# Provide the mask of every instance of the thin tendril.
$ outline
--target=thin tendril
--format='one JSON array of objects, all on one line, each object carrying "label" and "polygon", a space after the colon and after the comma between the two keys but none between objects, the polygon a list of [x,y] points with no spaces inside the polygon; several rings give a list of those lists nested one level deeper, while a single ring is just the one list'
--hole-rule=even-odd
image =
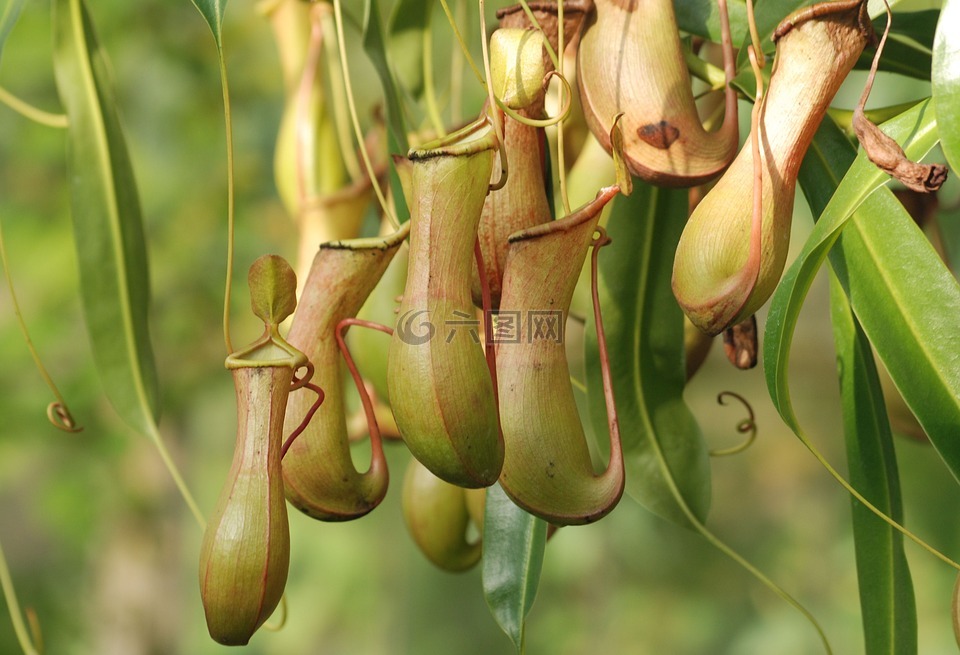
[{"label": "thin tendril", "polygon": [[433,66],[433,46],[432,33],[431,29],[425,29],[422,34],[423,44],[423,55],[422,60],[424,83],[424,93],[428,113],[432,126],[438,137],[443,137],[447,134],[437,105]]},{"label": "thin tendril", "polygon": [[10,273],[2,227],[0,223],[0,261],[2,265],[16,319],[30,354],[41,377],[57,400],[48,405],[47,414],[49,420],[56,428],[69,432],[78,432],[83,429],[78,427],[70,412],[65,400],[43,363],[32,341],[21,310]]},{"label": "thin tendril", "polygon": [[892,21],[892,14],[888,1],[884,0],[884,3],[887,19],[884,31],[879,41],[864,88],[859,101],[857,107],[854,111],[854,116],[858,112],[863,114],[864,108],[872,89],[882,53],[889,33]]},{"label": "thin tendril", "polygon": [[474,251],[481,291],[481,302],[484,321],[485,347],[485,354],[490,376],[493,383],[494,399],[499,414],[498,389],[495,340],[493,332],[492,309],[492,303],[488,277],[479,237],[475,241]]},{"label": "thin tendril", "polygon": [[[529,6],[527,0],[520,0],[520,4],[529,21],[539,31],[546,36],[545,31],[539,22],[532,10]],[[544,46],[551,61],[555,69],[559,70],[560,66],[557,54],[553,49],[548,39],[544,39]],[[558,0],[558,6],[562,3]],[[562,8],[557,11],[562,12]],[[559,14],[562,19],[562,13]],[[561,23],[561,32],[562,30],[562,21]]]},{"label": "thin tendril", "polygon": [[[464,59],[461,53],[456,50],[452,54],[453,59],[451,64],[450,79],[450,117],[452,126],[460,124],[462,115],[463,66]],[[457,24],[465,20],[466,10],[466,0],[458,0],[456,7],[457,11],[457,15],[453,22]]]},{"label": "thin tendril", "polygon": [[[481,84],[485,86],[484,78],[476,64],[458,27],[457,22],[450,10],[446,0],[440,0],[441,4],[446,16],[460,47],[466,61]],[[482,21],[482,12],[481,14],[481,23]],[[484,36],[484,42],[486,37]]]},{"label": "thin tendril", "polygon": [[[562,120],[557,126],[557,152],[559,184],[561,200],[566,215],[572,214],[566,184],[564,127]],[[561,80],[565,80],[564,74],[564,52],[565,48],[564,39],[564,0],[559,0],[557,4],[558,12],[558,45],[559,55],[556,66],[557,73]],[[562,106],[564,98],[564,87],[560,88],[559,95]]]},{"label": "thin tendril", "polygon": [[356,318],[345,318],[338,323],[335,332],[337,344],[350,372],[361,399],[362,406],[367,418],[370,435],[371,459],[370,471],[386,466],[380,430],[371,398],[364,385],[362,378],[346,344],[343,335],[345,330],[354,325],[380,331],[392,336],[394,332],[391,328],[374,322]]},{"label": "thin tendril", "polygon": [[755,18],[753,0],[747,0],[746,4],[747,12],[747,19],[752,45],[757,57],[761,69],[766,66],[766,59],[762,49],[761,40],[759,36]]},{"label": "thin tendril", "polygon": [[147,435],[154,444],[164,464],[171,476],[178,490],[194,517],[201,530],[205,530],[206,526],[206,521],[197,504],[193,496],[182,477],[167,448],[159,433],[159,430],[155,423],[150,422]]},{"label": "thin tendril", "polygon": [[44,111],[30,104],[1,87],[0,88],[0,101],[14,111],[31,120],[39,124],[53,128],[64,129],[69,126],[68,117],[64,114],[57,114]]},{"label": "thin tendril", "polygon": [[716,401],[721,405],[726,405],[725,398],[732,397],[736,399],[746,407],[748,414],[748,418],[744,419],[737,424],[736,431],[741,434],[747,434],[746,439],[739,445],[724,449],[713,449],[709,451],[710,456],[717,457],[734,455],[743,452],[753,444],[756,439],[757,433],[754,411],[752,407],[746,399],[737,393],[730,391],[724,391],[719,394]]},{"label": "thin tendril", "polygon": [[234,260],[235,222],[235,186],[234,153],[232,118],[227,71],[226,64],[222,48],[218,47],[218,59],[224,108],[227,168],[227,255],[223,312],[223,333],[226,350],[228,354],[234,353],[230,333],[230,306]]},{"label": "thin tendril", "polygon": [[332,15],[330,7],[325,3],[317,3],[314,9],[319,15],[325,31],[324,45],[327,64],[327,71],[330,82],[329,86],[333,102],[334,120],[336,127],[336,133],[342,159],[352,181],[356,182],[362,177],[361,168],[351,141],[350,131],[347,126],[349,121],[349,113],[345,96],[342,72],[339,62],[339,52],[336,46],[337,42],[335,28],[331,24],[330,19]]},{"label": "thin tendril", "polygon": [[42,654],[45,650],[45,646],[39,617],[33,607],[27,606],[24,611],[31,635],[38,651]]},{"label": "thin tendril", "polygon": [[307,196],[307,177],[315,177],[317,170],[317,162],[313,148],[308,149],[304,147],[313,128],[309,107],[319,67],[324,38],[320,14],[314,8],[310,13],[310,32],[306,56],[299,85],[295,121],[296,136],[295,145],[297,186],[300,211],[303,212],[307,205],[316,199]]},{"label": "thin tendril", "polygon": [[309,424],[313,417],[320,408],[325,398],[323,390],[318,386],[304,379],[294,381],[294,385],[291,390],[304,387],[312,391],[317,394],[318,398],[306,413],[303,419],[296,429],[290,434],[281,446],[280,458],[283,459],[294,442],[304,431]]},{"label": "thin tendril", "polygon": [[[507,181],[508,171],[508,161],[506,155],[504,133],[502,121],[502,117],[497,109],[497,104],[492,83],[485,83],[492,122],[498,142],[500,153],[501,174],[499,180],[489,186],[489,191],[495,191],[504,187]],[[492,80],[486,34],[485,7],[485,0],[478,0],[482,56],[486,80]]]},{"label": "thin tendril", "polygon": [[501,446],[504,442],[499,401],[499,388],[496,361],[496,345],[493,332],[492,303],[488,277],[480,243],[479,235],[475,241],[474,251],[481,291],[481,300],[484,323],[485,354],[492,386],[493,397],[497,420],[498,430],[498,439]]},{"label": "thin tendril", "polygon": [[346,53],[341,4],[341,0],[334,0],[334,13],[337,36],[337,41],[340,57],[340,63],[350,116],[362,160],[374,191],[385,215],[394,226],[399,226],[399,222],[377,182],[377,176],[364,143],[363,137],[356,108]]},{"label": "thin tendril", "polygon": [[685,500],[677,485],[658,441],[653,437],[653,433],[649,431],[647,438],[652,451],[655,455],[658,466],[671,495],[685,517],[696,531],[712,545],[743,568],[771,591],[803,615],[816,631],[828,655],[832,655],[832,650],[825,633],[815,617],[798,601],[766,575],[709,530],[696,516]]},{"label": "thin tendril", "polygon": [[11,621],[19,644],[25,655],[39,655],[42,651],[34,645],[23,619],[15,590],[2,547],[0,545],[0,581]]},{"label": "thin tendril", "polygon": [[759,278],[761,261],[763,212],[763,166],[760,156],[760,114],[763,110],[764,102],[763,81],[759,63],[756,57],[756,52],[751,44],[748,48],[748,56],[755,75],[757,90],[755,102],[751,114],[751,141],[754,175],[752,216],[748,257],[743,270],[752,273],[749,290],[744,294],[744,298],[748,298],[753,291]]},{"label": "thin tendril", "polygon": [[709,88],[700,94],[695,96],[695,100],[711,92],[722,90],[726,87],[726,75],[723,69],[708,62],[696,55],[693,51],[688,48],[684,47],[682,51],[685,63],[689,72],[695,77],[709,84]]},{"label": "thin tendril", "polygon": [[283,629],[286,624],[288,616],[288,610],[286,592],[284,592],[281,597],[279,605],[279,616],[276,622],[271,621],[263,624],[263,629],[273,632],[277,632]]},{"label": "thin tendril", "polygon": [[612,471],[623,467],[623,457],[618,417],[616,408],[610,363],[603,324],[598,285],[598,258],[599,250],[612,242],[605,229],[599,226],[595,229],[597,235],[593,241],[593,250],[591,258],[591,286],[598,351],[601,368],[602,384],[608,421],[608,427],[610,446],[610,457],[606,471]]},{"label": "thin tendril", "polygon": [[563,121],[569,116],[572,106],[572,88],[567,80],[556,71],[549,71],[544,78],[544,85],[547,85],[552,77],[558,77],[569,94],[557,117],[544,119],[534,119],[523,115],[507,106],[502,100],[496,98],[497,106],[506,114],[511,118],[527,126],[541,128],[557,125]]}]

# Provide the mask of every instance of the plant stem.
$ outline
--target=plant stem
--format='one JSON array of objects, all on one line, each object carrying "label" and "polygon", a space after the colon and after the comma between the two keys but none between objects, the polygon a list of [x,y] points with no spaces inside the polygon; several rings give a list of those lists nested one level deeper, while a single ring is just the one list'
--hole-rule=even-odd
[{"label": "plant stem", "polygon": [[466,60],[480,83],[485,85],[484,78],[472,57],[464,39],[458,27],[457,22],[452,13],[448,5],[447,0],[440,0],[442,6],[447,18]]},{"label": "plant stem", "polygon": [[[455,50],[453,56],[451,67],[450,92],[450,115],[452,125],[457,125],[461,122],[462,110],[463,70],[464,57]],[[454,21],[454,25],[464,21],[466,17],[466,0],[458,0],[457,5],[457,15]]]},{"label": "plant stem", "polygon": [[0,582],[17,639],[19,644],[25,655],[39,655],[38,651],[34,646],[22,617],[21,612],[3,550],[0,545]]},{"label": "plant stem", "polygon": [[64,114],[57,114],[44,111],[30,104],[9,92],[0,86],[0,101],[16,112],[33,121],[42,125],[55,128],[64,129],[68,127],[68,117]]},{"label": "plant stem", "polygon": [[338,142],[344,164],[352,181],[356,182],[360,180],[362,173],[361,168],[351,141],[349,125],[349,112],[344,92],[344,85],[337,46],[337,41],[335,27],[330,21],[332,14],[329,5],[322,3],[317,3],[313,9],[318,13],[324,29],[323,45],[325,50],[330,91],[333,104],[334,120]]},{"label": "plant stem", "polygon": [[206,529],[206,521],[197,504],[193,496],[182,477],[163,440],[155,423],[151,423],[148,435],[147,435],[154,444],[164,464],[171,476],[177,488],[202,531]]},{"label": "plant stem", "polygon": [[217,50],[224,109],[225,134],[227,165],[227,254],[225,287],[223,309],[223,332],[225,345],[228,355],[234,353],[230,333],[230,306],[234,260],[235,222],[235,176],[232,116],[227,71],[225,59],[222,48],[218,46]]},{"label": "plant stem", "polygon": [[[563,119],[557,125],[557,154],[560,195],[565,215],[572,214],[567,191]],[[559,54],[556,65],[556,69],[559,77],[564,79],[564,22],[563,0],[559,0],[557,4],[558,12],[558,48]],[[565,85],[561,85],[559,93],[560,105],[563,106]]]},{"label": "plant stem", "polygon": [[341,4],[341,0],[334,0],[334,14],[340,63],[350,116],[362,160],[374,191],[385,215],[395,227],[399,227],[399,222],[389,205],[377,181],[377,176],[364,143],[364,140],[358,117],[346,53]]},{"label": "plant stem", "polygon": [[32,341],[20,307],[13,283],[9,267],[2,227],[0,222],[0,259],[6,280],[15,316],[29,352],[42,379],[56,398],[55,406],[62,411],[57,414],[62,418],[59,423],[54,420],[52,413],[49,417],[52,423],[58,428],[71,432],[79,432],[82,428],[77,428],[63,397],[43,363]]},{"label": "plant stem", "polygon": [[447,134],[437,105],[433,71],[433,49],[432,32],[429,28],[423,31],[423,61],[424,93],[429,117],[434,130],[438,137],[443,137]]}]

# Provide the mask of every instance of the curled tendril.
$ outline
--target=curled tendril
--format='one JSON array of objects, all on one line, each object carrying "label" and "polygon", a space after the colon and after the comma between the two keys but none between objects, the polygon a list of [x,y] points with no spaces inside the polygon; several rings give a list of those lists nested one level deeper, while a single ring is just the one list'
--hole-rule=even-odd
[{"label": "curled tendril", "polygon": [[284,593],[281,597],[278,610],[278,617],[276,621],[270,621],[262,625],[263,629],[273,632],[278,632],[283,629],[286,624],[288,616],[288,609],[286,593]]},{"label": "curled tendril", "polygon": [[308,385],[309,381],[312,379],[314,372],[314,365],[308,361],[307,363],[297,368],[298,371],[301,368],[306,368],[306,372],[303,376],[298,378],[295,371],[293,380],[291,384],[290,391],[294,391]]},{"label": "curled tendril", "polygon": [[726,405],[725,398],[730,397],[735,398],[747,409],[748,417],[742,420],[737,424],[736,429],[739,434],[748,434],[744,441],[738,445],[724,449],[714,449],[710,450],[709,454],[714,457],[734,455],[744,451],[754,443],[757,435],[757,427],[755,421],[754,410],[748,401],[740,395],[731,391],[725,391],[718,394],[717,399],[718,404],[722,405]]},{"label": "curled tendril", "polygon": [[523,116],[503,103],[501,99],[496,98],[497,106],[507,115],[513,119],[527,126],[541,128],[554,126],[563,121],[569,116],[572,106],[573,91],[569,81],[563,76],[555,70],[548,72],[543,79],[542,85],[545,90],[551,77],[557,77],[561,82],[565,88],[566,93],[561,96],[565,98],[565,103],[561,109],[560,113],[555,117],[543,119],[535,119]]},{"label": "curled tendril", "polygon": [[53,401],[47,407],[47,415],[48,419],[53,426],[66,432],[73,433],[81,432],[83,428],[78,426],[69,409],[62,401]]},{"label": "curled tendril", "polygon": [[[498,121],[492,114],[497,110],[494,111],[487,114],[487,118],[496,132],[498,144],[497,144],[501,169],[499,179],[495,182],[488,185],[488,193],[496,191],[505,187],[508,179],[509,167],[506,144],[503,134],[503,130],[502,121]],[[500,101],[491,92],[489,97],[494,99],[499,107]]]},{"label": "curled tendril", "polygon": [[300,424],[289,436],[282,445],[280,457],[283,458],[295,440],[306,428],[309,423],[324,401],[325,395],[322,389],[318,386],[307,381],[312,374],[312,365],[308,365],[308,375],[301,379],[295,379],[291,390],[305,387],[316,393],[318,397],[308,411]]},{"label": "curled tendril", "polygon": [[594,253],[598,249],[612,243],[612,239],[608,235],[604,227],[598,225],[595,229],[593,239],[591,244],[594,248]]}]

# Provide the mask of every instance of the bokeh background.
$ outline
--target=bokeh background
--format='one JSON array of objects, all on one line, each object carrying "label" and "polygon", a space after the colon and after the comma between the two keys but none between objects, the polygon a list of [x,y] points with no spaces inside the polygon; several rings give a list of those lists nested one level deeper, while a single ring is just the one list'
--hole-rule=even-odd
[{"label": "bokeh background", "polygon": [[[0,213],[20,302],[36,344],[85,430],[74,436],[56,431],[42,416],[49,397],[18,332],[7,288],[0,289],[0,537],[21,599],[40,617],[47,653],[68,655],[211,654],[227,652],[207,637],[196,579],[200,534],[149,442],[123,426],[104,397],[93,366],[80,309],[63,161],[64,133],[34,124],[0,105]],[[232,457],[236,415],[231,377],[224,371],[220,319],[225,252],[226,189],[220,89],[213,44],[207,27],[188,0],[89,1],[113,67],[146,217],[152,285],[152,333],[163,393],[162,432],[204,511],[211,511]],[[527,652],[578,655],[589,652],[680,655],[820,652],[816,635],[802,617],[697,535],[655,517],[626,497],[613,514],[595,526],[562,529],[548,545],[539,595],[528,620]],[[455,576],[435,570],[415,548],[400,519],[399,487],[407,453],[396,445],[388,450],[395,483],[382,506],[365,519],[347,524],[320,524],[293,512],[288,626],[280,633],[259,632],[244,651],[252,654],[417,655],[510,653],[512,647],[486,610],[478,570]],[[713,460],[712,529],[804,603],[823,624],[837,654],[863,652],[848,498],[777,417],[766,395],[762,371],[736,372],[716,344],[704,368],[688,386],[687,397],[711,446],[732,445],[742,409],[715,403],[718,391],[735,390],[753,403],[760,432],[756,445],[738,456]],[[269,28],[250,0],[232,0],[228,6],[225,38],[234,104],[238,201],[237,271],[266,251],[296,257],[295,229],[276,198],[271,160],[283,99],[276,52]],[[844,452],[825,280],[819,279],[803,312],[794,347],[791,381],[800,418],[827,457],[844,471]],[[960,554],[959,489],[928,446],[900,437],[897,442],[908,526],[947,553]],[[8,43],[0,68],[0,85],[52,112],[59,107],[51,75],[49,3],[30,2]],[[909,543],[905,546],[916,586],[921,654],[956,652],[949,616],[953,571]],[[872,105],[922,97],[924,85],[886,77],[878,83]],[[235,294],[235,341],[256,337],[258,329],[247,316],[244,284]],[[18,653],[11,624],[0,617],[0,653]],[[379,93],[373,77],[359,68],[358,92],[369,100]],[[810,229],[809,213],[798,200],[795,246]],[[855,78],[836,104],[852,108],[863,77]],[[945,204],[958,195],[953,182],[944,193]]]}]

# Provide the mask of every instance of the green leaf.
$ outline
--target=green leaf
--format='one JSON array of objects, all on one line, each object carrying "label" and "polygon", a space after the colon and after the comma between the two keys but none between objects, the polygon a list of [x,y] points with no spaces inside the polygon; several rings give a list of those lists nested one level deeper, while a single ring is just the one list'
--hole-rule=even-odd
[{"label": "green leaf", "polygon": [[10,0],[0,20],[0,55],[2,53],[6,40],[16,23],[23,6],[26,0]]},{"label": "green leaf", "polygon": [[[852,312],[849,302],[835,276],[831,276],[831,315],[837,354],[848,465],[850,482],[867,500],[896,521],[902,523],[903,515],[893,438],[870,345]],[[917,652],[917,619],[912,580],[903,548],[903,535],[878,517],[857,500],[851,498],[857,568],[866,655],[907,655]]]},{"label": "green leaf", "polygon": [[362,35],[364,49],[374,66],[382,85],[386,104],[388,131],[398,147],[402,149],[402,153],[406,153],[409,148],[402,110],[402,102],[389,61],[379,9],[379,5],[373,0],[364,0],[364,15]]},{"label": "green leaf", "polygon": [[401,83],[416,99],[422,95],[424,82],[423,73],[424,38],[429,29],[434,4],[433,0],[399,0],[395,5],[389,21],[388,53]]},{"label": "green leaf", "polygon": [[[933,44],[933,37],[939,15],[939,10],[927,10],[894,14],[890,33],[879,63],[879,70],[895,73],[922,80],[929,80],[931,75],[931,55]],[[874,50],[870,48],[862,52],[855,66],[858,70],[870,70],[874,56]],[[887,13],[883,12],[871,22],[876,35],[882,35],[887,23]]]},{"label": "green leaf", "polygon": [[[755,3],[754,11],[761,50],[768,55],[774,53],[776,46],[772,39],[773,34],[778,26],[787,16],[804,7],[815,3],[815,0],[765,0]],[[749,73],[750,77],[753,77],[748,55],[747,46],[753,42],[747,34],[741,42],[734,41],[735,48],[738,42],[741,46],[737,56],[737,72]],[[767,62],[766,70],[772,68],[771,63]],[[755,85],[749,84],[754,90],[755,96]]]},{"label": "green leaf", "polygon": [[222,25],[224,8],[226,4],[226,0],[191,0],[195,6],[200,12],[208,24],[214,37],[218,50],[222,49]]},{"label": "green leaf", "polygon": [[[889,41],[894,38],[904,41],[914,41],[918,46],[929,54],[933,46],[934,36],[941,11],[937,9],[899,12],[894,14]],[[886,13],[882,12],[873,22],[874,28],[878,35],[882,33],[886,23]]]},{"label": "green leaf", "polygon": [[[874,190],[887,178],[860,153],[847,171],[796,261],[789,268],[772,299],[767,324],[764,353],[768,389],[779,413],[798,434],[800,429],[790,400],[787,376],[790,346],[799,311],[814,275],[846,224],[839,249],[831,255],[831,262],[866,333],[905,400],[954,476],[960,478],[960,444],[955,437],[955,428],[960,422],[960,335],[956,321],[960,313],[960,287],[889,189]],[[843,149],[852,152],[852,146],[828,117],[817,134],[801,173],[801,183],[809,198],[825,192],[821,178],[808,176],[811,166],[817,165],[838,180],[842,174]],[[917,160],[936,143],[936,122],[931,104],[926,100],[885,125],[885,131],[903,145],[907,156]]]},{"label": "green leaf", "polygon": [[[879,63],[878,70],[899,74],[920,80],[929,80],[931,75],[931,51],[920,48],[912,42],[897,40],[892,32],[886,44]],[[864,50],[854,67],[859,70],[870,70],[874,55],[872,51]],[[878,33],[882,33],[883,28],[881,23]]]},{"label": "green leaf", "polygon": [[[675,0],[674,7],[678,26],[681,31],[708,39],[717,43],[721,42],[721,37],[719,11],[716,0]],[[728,12],[730,23],[732,40],[735,47],[744,41],[748,32],[747,28],[746,9],[745,3],[737,0],[729,0],[728,5]]]},{"label": "green leaf", "polygon": [[535,599],[542,566],[546,539],[547,524],[516,506],[503,491],[498,483],[487,490],[484,520],[482,578],[485,598],[493,616],[503,631],[511,638],[519,653],[523,653],[525,619]]},{"label": "green leaf", "polygon": [[[403,112],[402,100],[389,63],[384,34],[378,4],[372,0],[364,0],[364,16],[362,32],[363,47],[374,66],[382,85],[386,104],[387,122],[387,144],[389,152],[406,155],[409,147]],[[409,213],[400,181],[395,169],[391,165],[389,177],[390,185],[399,220],[403,222]]]},{"label": "green leaf", "polygon": [[96,365],[109,399],[122,418],[133,427],[148,435],[155,431],[158,402],[157,377],[148,328],[149,283],[143,225],[134,176],[119,118],[105,54],[97,41],[91,21],[82,0],[54,0],[54,65],[58,90],[69,120],[68,143],[68,166],[75,237],[79,265],[82,300]]},{"label": "green leaf", "polygon": [[[632,196],[615,198],[607,229],[613,243],[599,255],[599,289],[625,461],[627,493],[651,511],[678,524],[690,527],[688,511],[702,521],[709,508],[711,490],[708,452],[696,420],[682,398],[685,381],[683,315],[671,291],[673,254],[686,220],[688,204],[686,191],[660,189],[635,180]],[[591,418],[596,434],[607,434],[607,421],[594,322],[588,321],[586,344],[586,374]]]},{"label": "green leaf", "polygon": [[944,0],[933,46],[931,82],[934,105],[939,116],[940,134],[943,151],[952,168],[956,171],[960,163],[960,32],[957,28],[960,23],[960,0]]}]

